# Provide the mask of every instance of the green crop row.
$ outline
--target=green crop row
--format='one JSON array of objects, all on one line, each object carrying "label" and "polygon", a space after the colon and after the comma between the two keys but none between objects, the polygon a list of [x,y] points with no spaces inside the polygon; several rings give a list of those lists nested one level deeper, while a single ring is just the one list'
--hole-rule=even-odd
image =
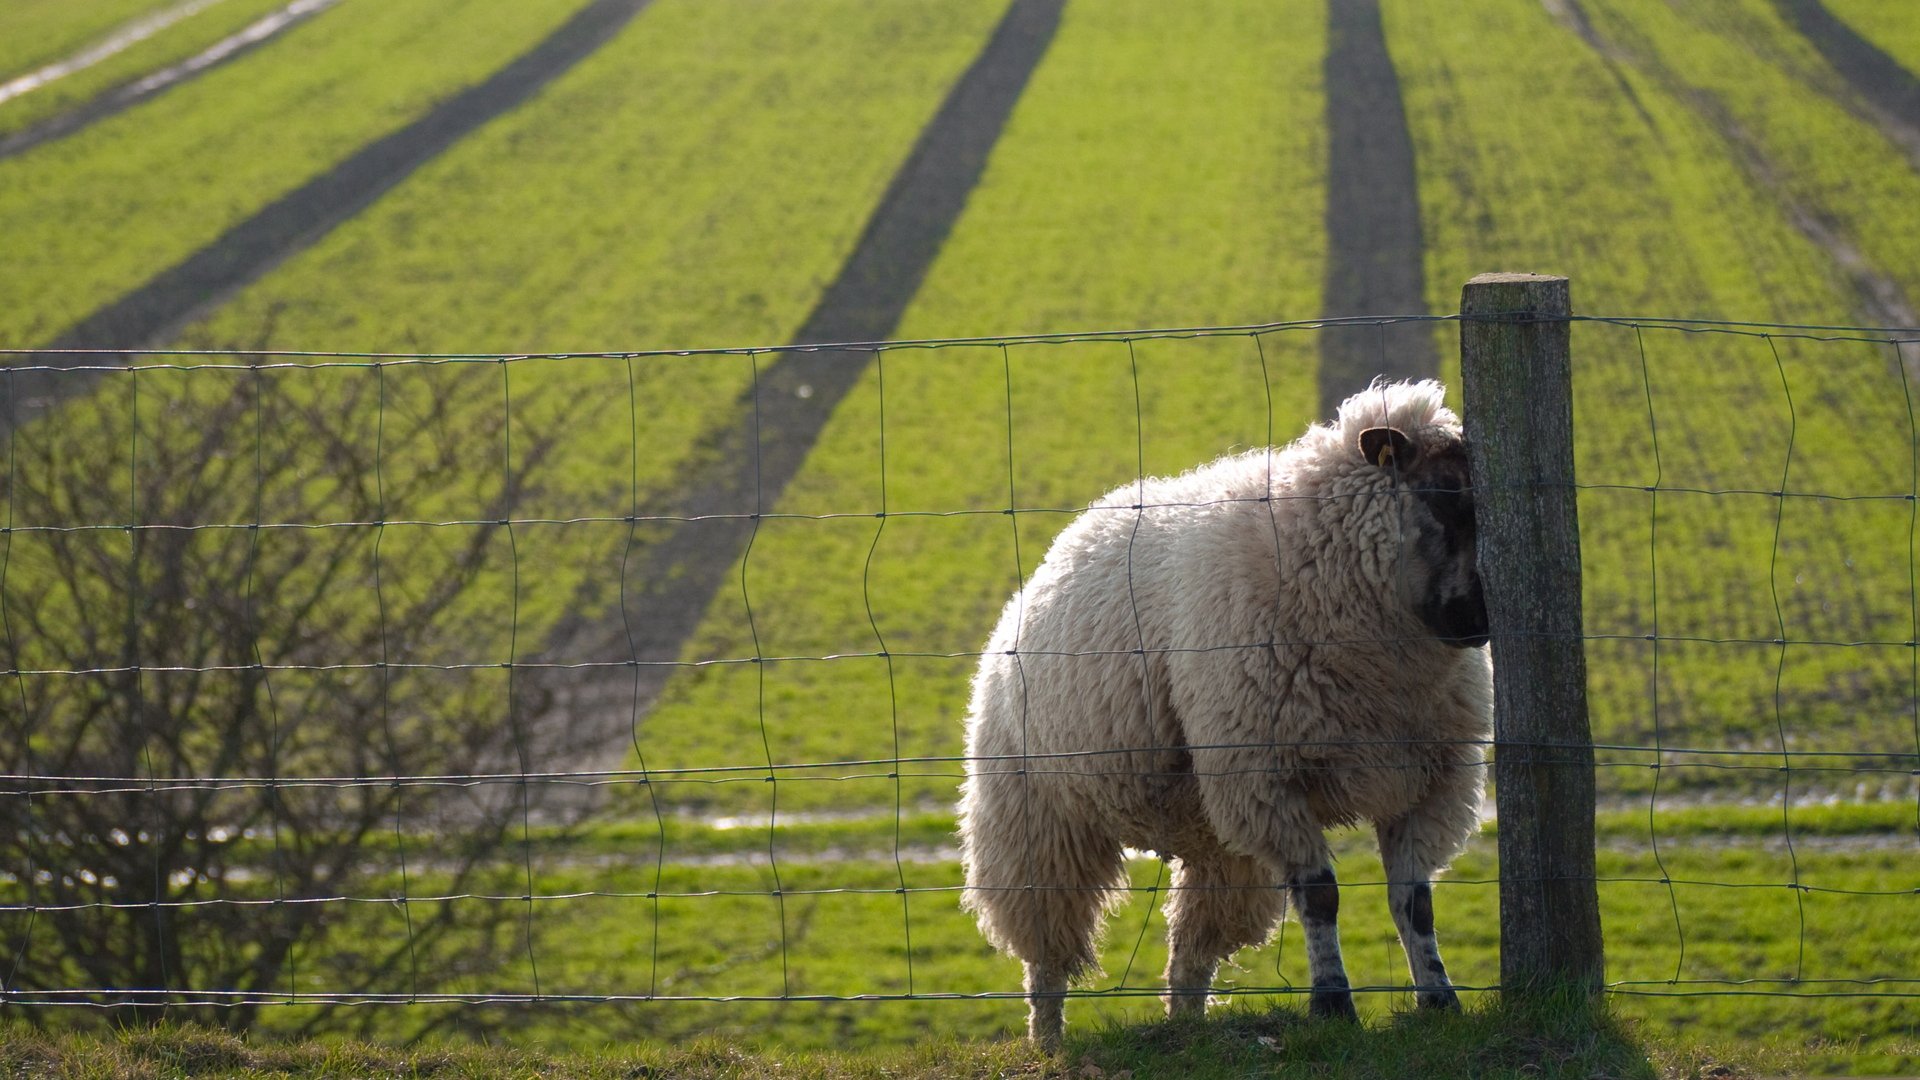
[{"label": "green crop row", "polygon": [[[0,137],[81,105],[105,92],[194,55],[237,32],[263,16],[286,6],[286,0],[228,0],[208,6],[99,62],[62,77],[0,105]],[[66,4],[66,10],[91,13],[102,4]],[[45,42],[53,38],[35,31],[20,40]]]},{"label": "green crop row", "polygon": [[[1575,329],[1576,434],[1587,630],[1597,739],[1622,745],[1783,751],[1913,751],[1913,493],[1920,489],[1910,375],[1886,346],[1584,324]],[[1789,185],[1748,160],[1763,153],[1782,177],[1797,177],[1776,133],[1741,143],[1652,50],[1722,48],[1718,26],[1663,27],[1653,5],[1588,5],[1597,44],[1537,4],[1514,1],[1481,21],[1453,20],[1418,4],[1388,4],[1386,18],[1420,160],[1432,303],[1451,306],[1456,285],[1478,269],[1520,267],[1571,273],[1577,312],[1834,323],[1854,319],[1855,301],[1831,255],[1801,232],[1781,200]],[[1819,126],[1794,135],[1850,156],[1861,192],[1896,189],[1920,198],[1920,181],[1881,148],[1879,135],[1846,115],[1824,114]],[[1748,78],[1767,108],[1816,108],[1776,73],[1776,53],[1801,57],[1784,25],[1756,15],[1736,24],[1772,51],[1712,69]],[[1778,790],[1778,777],[1692,766],[1674,771],[1615,769],[1606,780],[1627,790],[1702,784]],[[1857,782],[1879,791],[1887,777],[1834,774],[1815,783],[1851,794]],[[1842,195],[1807,184],[1798,195],[1825,209]],[[1885,228],[1890,244],[1909,234],[1909,214]]]},{"label": "green crop row", "polygon": [[75,4],[57,0],[21,0],[0,11],[0,79],[10,79],[74,53],[128,21],[175,5],[165,0],[102,0],[96,3]]},{"label": "green crop row", "polygon": [[[506,63],[570,14],[581,0],[528,4],[481,0],[417,6],[349,0],[251,54],[139,106],[0,164],[0,231],[9,237],[11,271],[0,280],[0,341],[16,349],[45,343],[98,306],[114,300],[375,139],[404,126],[441,100]],[[237,344],[259,345],[257,328]]]}]

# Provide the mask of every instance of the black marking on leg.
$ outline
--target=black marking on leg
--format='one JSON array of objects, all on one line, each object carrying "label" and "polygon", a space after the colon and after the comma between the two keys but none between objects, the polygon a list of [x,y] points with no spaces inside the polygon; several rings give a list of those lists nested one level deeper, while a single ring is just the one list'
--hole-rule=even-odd
[{"label": "black marking on leg", "polygon": [[1431,885],[1423,881],[1415,884],[1411,887],[1406,903],[1406,914],[1410,928],[1417,934],[1428,937],[1434,935],[1434,918]]},{"label": "black marking on leg", "polygon": [[1336,877],[1331,867],[1323,867],[1311,875],[1299,878],[1290,884],[1300,908],[1300,917],[1304,923],[1337,923],[1339,907],[1339,896]]}]

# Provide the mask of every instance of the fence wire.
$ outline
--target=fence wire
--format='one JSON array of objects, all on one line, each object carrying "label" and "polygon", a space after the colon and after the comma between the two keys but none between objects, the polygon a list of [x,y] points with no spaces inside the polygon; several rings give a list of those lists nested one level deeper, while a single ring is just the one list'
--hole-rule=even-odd
[{"label": "fence wire", "polygon": [[[968,681],[1001,604],[1021,599],[1053,534],[1080,514],[1128,516],[1127,575],[1134,644],[1122,649],[1010,649],[1024,702],[1030,661],[1137,657],[1146,714],[1159,658],[1201,652],[1271,653],[1272,640],[1178,646],[1151,638],[1135,588],[1134,542],[1147,515],[1355,496],[1153,501],[1145,483],[1235,449],[1286,444],[1312,420],[1312,350],[1319,335],[1457,320],[1443,316],[773,348],[494,355],[200,351],[5,353],[6,519],[0,530],[0,673],[10,684],[0,776],[0,1004],[163,1011],[304,1006],[319,1024],[348,1006],[1000,1001],[1022,997],[1017,964],[990,958],[965,913],[950,811],[964,777],[1136,774],[1157,755],[1261,749],[1271,743],[1131,745],[1063,752],[1022,751],[969,758],[960,748]],[[1624,996],[1920,997],[1920,964],[1892,939],[1920,907],[1920,437],[1912,391],[1920,331],[1583,316],[1575,319],[1580,495],[1611,993]],[[1070,996],[1121,1001],[1164,994],[1154,968],[1173,852],[1132,851],[1102,975]],[[1483,837],[1443,881],[1439,923],[1466,990],[1497,990],[1497,866]],[[863,377],[821,430],[796,430],[794,356],[859,366]],[[1353,904],[1345,929],[1367,949],[1355,992],[1411,1000],[1388,922]],[[1285,931],[1213,993],[1259,998],[1307,991]],[[1349,889],[1386,890],[1372,857],[1342,840]],[[1289,751],[1355,751],[1364,740],[1288,740]],[[1196,768],[1192,758],[1167,780],[1270,771]],[[1486,769],[1496,745],[1473,741],[1461,767]],[[1392,645],[1393,640],[1288,641],[1311,648]],[[1030,867],[1022,892],[1086,891],[1041,880]]]}]

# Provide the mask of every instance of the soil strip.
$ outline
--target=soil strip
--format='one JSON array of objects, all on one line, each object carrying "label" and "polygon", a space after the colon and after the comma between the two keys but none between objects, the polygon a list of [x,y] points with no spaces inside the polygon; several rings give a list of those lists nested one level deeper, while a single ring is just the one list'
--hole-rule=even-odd
[{"label": "soil strip", "polygon": [[[519,105],[613,38],[651,0],[593,0],[541,42],[479,83],[451,97],[409,125],[375,141],[301,187],[277,199],[200,250],[119,299],[91,313],[45,348],[57,350],[111,350],[122,354],[159,346],[192,322],[299,252],[304,251],[463,137]],[[11,411],[0,413],[0,437],[10,422],[29,423],[60,401],[88,390],[94,380],[59,371],[18,373],[18,421],[10,421]],[[51,352],[33,356],[28,363],[58,367],[98,365],[101,356]]]},{"label": "soil strip", "polygon": [[1833,14],[1818,0],[1776,0],[1777,7],[1866,103],[1879,127],[1920,169],[1920,79]]},{"label": "soil strip", "polygon": [[[1329,153],[1326,225],[1328,251],[1322,313],[1329,318],[1376,315],[1409,316],[1426,315],[1422,233],[1415,159],[1396,71],[1387,49],[1378,0],[1329,0],[1328,47],[1324,67]],[[1322,416],[1333,417],[1340,402],[1382,375],[1393,379],[1436,378],[1440,366],[1431,324],[1423,322],[1331,326],[1321,331],[1319,390]]]},{"label": "soil strip", "polygon": [[224,64],[253,52],[288,30],[334,6],[339,0],[296,0],[184,60],[108,90],[82,105],[0,138],[0,160],[72,134],[97,121],[111,117]]},{"label": "soil strip", "polygon": [[[626,625],[577,627],[597,642],[595,652],[644,661],[676,661],[757,532],[757,515],[774,508],[844,396],[860,381],[874,354],[871,349],[784,350],[758,370],[754,388],[739,401],[733,417],[710,435],[699,465],[684,477],[672,515],[707,519],[687,521],[641,552],[627,573]],[[1014,0],[985,46],[933,116],[870,218],[852,254],[792,340],[792,346],[884,341],[895,330],[981,176],[1004,125],[1057,31],[1065,0]],[[575,684],[561,707],[605,717],[602,764],[624,755],[632,714],[650,708],[674,668],[640,667],[635,674]]]}]

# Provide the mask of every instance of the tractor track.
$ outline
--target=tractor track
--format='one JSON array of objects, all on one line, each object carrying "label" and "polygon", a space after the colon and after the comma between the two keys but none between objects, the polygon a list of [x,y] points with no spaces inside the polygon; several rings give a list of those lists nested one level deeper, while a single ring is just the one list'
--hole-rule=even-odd
[{"label": "tractor track", "polygon": [[[651,0],[592,0],[544,39],[482,81],[449,98],[413,122],[369,144],[305,184],[273,201],[198,251],[118,299],[89,314],[26,362],[35,366],[59,369],[101,364],[103,352],[123,359],[127,353],[161,346],[188,325],[292,257],[309,248],[409,176],[478,128],[520,105],[616,36]],[[16,372],[15,411],[0,417],[0,437],[14,424],[28,424],[64,399],[86,392],[94,381],[57,370]]]},{"label": "tractor track", "polygon": [[[1424,275],[1424,251],[1416,162],[1399,82],[1386,43],[1378,0],[1329,0],[1328,48],[1324,68],[1329,157],[1325,222],[1328,249],[1322,306],[1326,318],[1381,315],[1416,316],[1428,314]],[[1330,418],[1344,398],[1367,387],[1377,375],[1395,379],[1434,378],[1439,372],[1439,360],[1431,325],[1420,321],[1328,327],[1320,331],[1319,413]]]},{"label": "tractor track", "polygon": [[1820,0],[1775,0],[1776,6],[1864,102],[1867,117],[1920,168],[1920,77],[1909,71],[1826,9]]},{"label": "tractor track", "polygon": [[612,767],[626,752],[634,725],[653,705],[674,669],[646,661],[675,661],[757,534],[758,515],[773,509],[845,396],[861,380],[874,356],[872,350],[805,347],[883,341],[894,331],[984,171],[992,149],[1059,26],[1066,0],[1014,0],[986,43],[928,123],[865,226],[855,248],[791,341],[793,347],[756,372],[753,387],[737,402],[733,414],[708,434],[700,464],[681,479],[672,515],[687,519],[651,546],[635,549],[622,618],[560,628],[548,647],[585,639],[591,655],[643,661],[631,676],[623,673],[558,688],[561,710],[591,717],[589,742],[598,749],[582,767]]}]

